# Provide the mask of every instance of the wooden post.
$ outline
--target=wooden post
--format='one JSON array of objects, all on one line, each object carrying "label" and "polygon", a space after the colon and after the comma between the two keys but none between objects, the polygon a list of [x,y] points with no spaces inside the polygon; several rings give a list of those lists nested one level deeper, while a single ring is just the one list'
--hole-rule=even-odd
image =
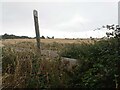
[{"label": "wooden post", "polygon": [[40,36],[39,29],[38,16],[38,12],[35,10],[33,10],[34,22],[36,35],[37,47],[40,52]]},{"label": "wooden post", "polygon": [[[40,59],[34,60],[34,63],[32,63],[32,72],[35,76],[39,71],[40,73],[40,68],[39,70],[40,65],[41,56],[40,44],[40,38],[39,27],[38,18],[38,14],[37,10],[33,10],[34,21],[35,29],[36,36],[37,46],[36,55],[39,56],[40,56],[39,59],[40,57]],[[37,69],[36,67],[37,65]]]}]

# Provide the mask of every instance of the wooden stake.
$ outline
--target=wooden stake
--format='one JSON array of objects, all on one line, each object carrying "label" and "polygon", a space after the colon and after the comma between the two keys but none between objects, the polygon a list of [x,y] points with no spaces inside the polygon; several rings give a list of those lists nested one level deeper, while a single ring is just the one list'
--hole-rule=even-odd
[{"label": "wooden stake", "polygon": [[35,10],[33,10],[34,22],[36,35],[37,47],[40,52],[40,36],[39,29],[38,16],[38,12]]}]

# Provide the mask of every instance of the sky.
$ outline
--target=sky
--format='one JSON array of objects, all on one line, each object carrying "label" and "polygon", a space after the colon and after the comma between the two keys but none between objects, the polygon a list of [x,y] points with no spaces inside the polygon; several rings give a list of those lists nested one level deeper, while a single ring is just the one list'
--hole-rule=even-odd
[{"label": "sky", "polygon": [[92,31],[95,29],[104,26],[102,25],[113,24],[118,24],[118,2],[115,0],[107,0],[101,1],[99,0],[96,2],[92,0],[91,2],[87,0],[83,2],[83,1],[72,0],[66,1],[68,0],[63,0],[56,2],[55,0],[51,0],[51,2],[47,0],[43,1],[39,1],[39,2],[35,0],[34,3],[32,0],[31,2],[26,0],[26,2],[14,0],[13,1],[9,0],[9,2],[6,0],[4,0],[4,1],[0,3],[0,34],[8,33],[9,34],[13,34],[21,36],[26,36],[35,37],[35,31],[34,24],[33,11],[34,9],[38,11],[38,18],[39,22],[40,36],[44,35],[45,37],[47,36],[51,37],[53,36],[56,38],[88,38],[91,36],[95,38],[97,37],[98,38],[105,36],[105,32],[108,30],[102,29],[103,30]]}]

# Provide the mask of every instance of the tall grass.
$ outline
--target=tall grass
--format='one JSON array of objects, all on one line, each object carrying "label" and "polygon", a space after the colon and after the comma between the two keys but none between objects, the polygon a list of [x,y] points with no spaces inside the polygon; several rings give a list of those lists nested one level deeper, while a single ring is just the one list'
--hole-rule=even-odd
[{"label": "tall grass", "polygon": [[[61,58],[59,57],[54,58],[54,59],[47,56],[42,55],[41,57],[39,53],[38,53],[34,44],[33,43],[24,42],[20,43],[12,45],[7,45],[2,48],[3,51],[2,52],[3,57],[2,60],[2,67],[3,67],[2,71],[3,81],[2,79],[3,88],[56,88],[61,87],[65,88],[67,83],[67,79],[70,77],[64,72],[67,70],[64,66],[63,68],[63,63],[61,62]],[[55,48],[57,47],[56,43],[55,43],[53,44],[53,48]],[[51,46],[47,48],[49,49],[52,45]],[[54,44],[56,45],[55,47]]]}]

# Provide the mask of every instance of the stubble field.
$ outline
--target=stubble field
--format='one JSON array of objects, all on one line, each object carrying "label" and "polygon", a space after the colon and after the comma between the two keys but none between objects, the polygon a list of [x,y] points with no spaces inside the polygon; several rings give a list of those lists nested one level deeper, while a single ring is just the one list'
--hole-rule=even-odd
[{"label": "stubble field", "polygon": [[[55,42],[58,43],[63,43],[61,44],[67,43],[71,43],[69,44],[74,43],[80,43],[78,44],[83,43],[94,43],[94,40],[88,39],[73,39],[75,40],[71,39],[41,39],[41,41],[40,39],[41,43],[46,43],[47,44]],[[3,44],[3,45],[8,44],[14,44],[22,42],[31,42],[35,43],[36,41],[36,39],[5,39],[7,40],[0,41],[0,45]]]}]

